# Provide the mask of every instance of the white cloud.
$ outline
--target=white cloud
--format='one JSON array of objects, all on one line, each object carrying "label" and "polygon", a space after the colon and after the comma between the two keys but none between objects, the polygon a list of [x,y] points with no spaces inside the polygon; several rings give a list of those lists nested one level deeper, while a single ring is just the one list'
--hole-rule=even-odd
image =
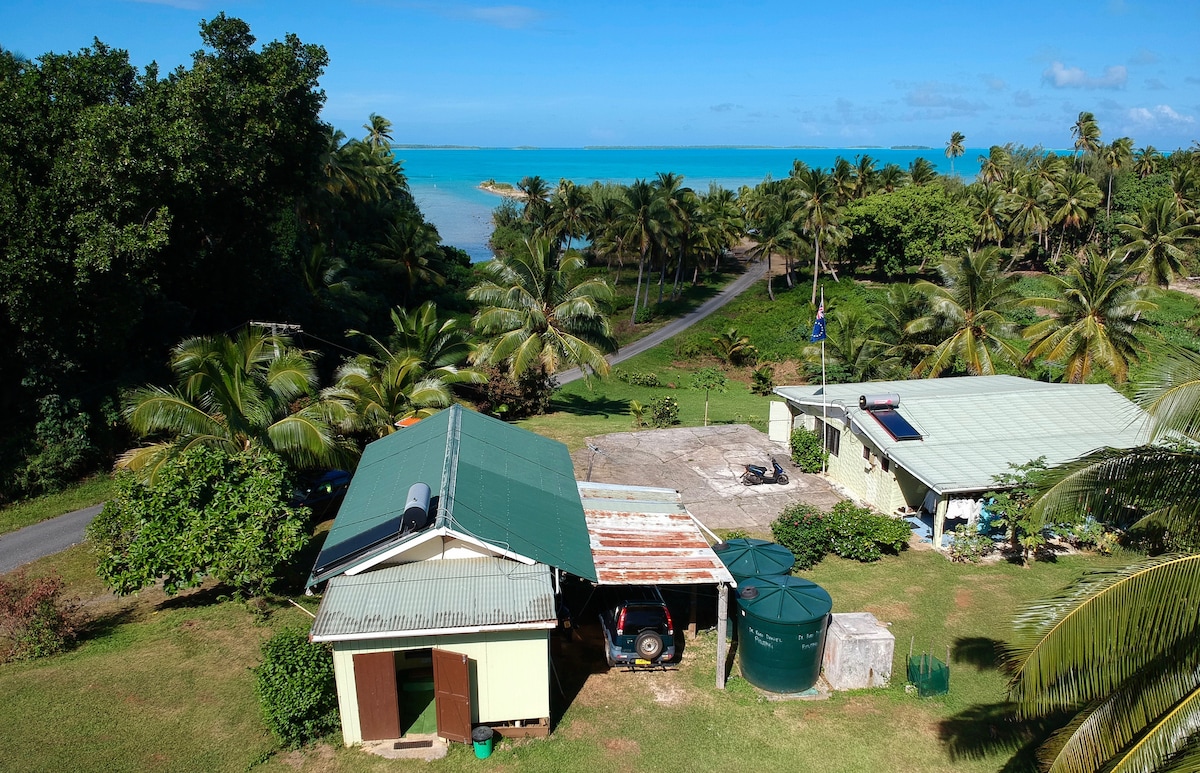
[{"label": "white cloud", "polygon": [[531,26],[542,19],[542,12],[528,6],[510,5],[503,6],[488,6],[463,9],[461,13],[465,16],[495,26],[507,29],[521,29]]},{"label": "white cloud", "polygon": [[991,76],[984,76],[983,79],[989,91],[996,92],[1001,92],[1007,90],[1007,83],[1002,79]]},{"label": "white cloud", "polygon": [[1159,61],[1156,53],[1147,49],[1140,49],[1130,60],[1130,64],[1153,64]]},{"label": "white cloud", "polygon": [[743,106],[736,104],[727,102],[724,103],[713,105],[709,108],[713,112],[729,112],[735,109],[739,109]]},{"label": "white cloud", "polygon": [[1106,68],[1103,76],[1097,77],[1089,76],[1083,69],[1076,67],[1068,67],[1059,61],[1055,61],[1043,72],[1043,80],[1056,88],[1109,89],[1118,89],[1124,87],[1128,77],[1126,67],[1122,65],[1116,65]]},{"label": "white cloud", "polygon": [[1152,108],[1140,107],[1131,108],[1128,112],[1129,119],[1136,124],[1185,125],[1195,124],[1195,120],[1192,116],[1182,115],[1168,105],[1162,104]]}]

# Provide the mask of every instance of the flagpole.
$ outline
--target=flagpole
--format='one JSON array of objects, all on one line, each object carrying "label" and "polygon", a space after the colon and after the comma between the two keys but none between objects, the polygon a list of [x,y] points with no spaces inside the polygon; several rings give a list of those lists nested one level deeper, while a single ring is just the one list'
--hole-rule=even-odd
[{"label": "flagpole", "polygon": [[[825,336],[823,335],[821,341],[822,377],[822,392],[823,404],[822,427],[822,446],[823,450],[822,461],[822,475],[826,472],[828,452],[827,445],[827,402],[826,379],[825,342]],[[823,287],[821,289],[821,301],[820,308],[824,308]]]}]

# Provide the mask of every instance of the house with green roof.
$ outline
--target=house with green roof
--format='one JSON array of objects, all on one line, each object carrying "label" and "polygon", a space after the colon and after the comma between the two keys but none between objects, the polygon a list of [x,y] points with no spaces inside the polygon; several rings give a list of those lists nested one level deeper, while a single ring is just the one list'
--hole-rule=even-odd
[{"label": "house with green roof", "polygon": [[997,488],[995,477],[1041,457],[1052,466],[1105,447],[1130,448],[1147,442],[1147,415],[1108,385],[1047,383],[1006,375],[781,387],[774,392],[785,399],[788,410],[781,421],[773,421],[772,437],[785,441],[793,427],[802,427],[817,432],[829,454],[828,477],[860,501],[883,513],[912,514],[923,512],[933,517],[933,546],[941,548],[945,519],[978,510],[980,494]]},{"label": "house with green roof", "polygon": [[563,444],[456,406],[368,445],[307,583],[310,591],[323,593],[310,638],[331,644],[345,744],[434,732],[450,740],[467,741],[474,725],[487,724],[506,736],[545,735],[550,731],[550,633],[558,624],[554,593],[562,572],[596,581],[587,525],[569,453]]}]

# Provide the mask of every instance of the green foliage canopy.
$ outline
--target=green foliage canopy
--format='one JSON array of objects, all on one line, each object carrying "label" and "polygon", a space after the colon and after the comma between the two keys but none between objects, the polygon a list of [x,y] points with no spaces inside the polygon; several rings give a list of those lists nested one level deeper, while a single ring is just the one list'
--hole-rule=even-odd
[{"label": "green foliage canopy", "polygon": [[86,530],[98,557],[98,574],[119,595],[130,594],[161,580],[168,595],[199,585],[209,576],[240,591],[257,594],[267,591],[282,566],[308,542],[307,510],[286,505],[293,488],[288,470],[281,457],[263,448],[235,452],[198,445],[164,463],[154,484],[141,484],[129,473],[118,475],[118,492]]},{"label": "green foliage canopy", "polygon": [[846,208],[844,224],[852,235],[843,251],[851,267],[872,267],[877,277],[897,277],[916,267],[928,264],[935,265],[944,256],[962,256],[972,244],[974,231],[969,210],[965,205],[951,200],[941,186],[914,186],[901,187],[890,193],[877,193],[849,203]]}]

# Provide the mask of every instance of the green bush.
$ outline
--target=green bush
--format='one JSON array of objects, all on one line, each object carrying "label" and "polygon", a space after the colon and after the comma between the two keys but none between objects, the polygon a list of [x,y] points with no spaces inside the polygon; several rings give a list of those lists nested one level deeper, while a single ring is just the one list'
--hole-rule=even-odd
[{"label": "green bush", "polygon": [[792,460],[804,473],[820,473],[828,459],[828,452],[822,448],[822,442],[818,433],[801,427],[793,430],[790,437],[791,456]]},{"label": "green bush", "polygon": [[666,428],[679,423],[679,406],[677,400],[672,396],[654,397],[650,403],[651,423],[655,428]]},{"label": "green bush", "polygon": [[813,568],[830,550],[830,537],[828,517],[813,505],[798,503],[787,508],[770,526],[775,541],[792,552],[796,560],[795,568],[803,570]]},{"label": "green bush", "polygon": [[31,579],[23,568],[0,578],[0,662],[7,662],[40,658],[64,651],[74,643],[81,622],[79,601],[60,597],[65,583],[58,574]]},{"label": "green bush", "polygon": [[659,387],[661,384],[658,374],[651,372],[629,372],[619,368],[615,368],[613,372],[617,379],[621,381],[635,386],[648,387]]},{"label": "green bush", "polygon": [[843,500],[835,505],[828,517],[831,550],[839,556],[865,562],[878,561],[885,552],[896,554],[905,546],[911,534],[911,527],[906,521],[874,513],[869,508],[859,507],[848,500]]},{"label": "green bush", "polygon": [[764,396],[771,394],[775,387],[773,366],[768,365],[763,365],[752,372],[752,383],[750,389],[753,394]]},{"label": "green bush", "polygon": [[340,724],[332,658],[327,646],[308,642],[306,633],[297,629],[284,629],[263,644],[262,650],[263,662],[254,669],[260,702],[265,722],[283,745],[297,747],[321,737],[337,729]]},{"label": "green bush", "polygon": [[674,345],[676,357],[681,360],[692,361],[707,355],[708,345],[700,335],[694,333],[691,335],[684,335],[676,336]]}]

